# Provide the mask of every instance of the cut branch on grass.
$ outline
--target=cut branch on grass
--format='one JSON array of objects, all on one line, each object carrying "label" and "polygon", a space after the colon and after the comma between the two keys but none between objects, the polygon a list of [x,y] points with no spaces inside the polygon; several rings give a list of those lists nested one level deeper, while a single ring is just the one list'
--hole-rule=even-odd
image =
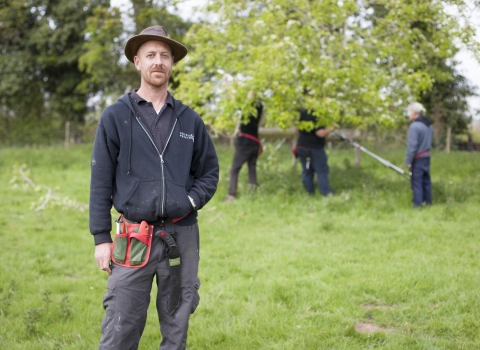
[{"label": "cut branch on grass", "polygon": [[[88,204],[80,203],[67,197],[57,196],[51,188],[43,184],[37,185],[30,177],[31,171],[26,164],[14,168],[14,175],[10,182],[13,188],[17,188],[20,184],[25,189],[31,188],[37,192],[44,192],[45,194],[40,197],[38,201],[32,203],[32,209],[37,212],[43,210],[49,206],[59,206],[65,209],[73,209],[82,211],[88,210]],[[16,173],[17,173],[21,176],[17,177]]]}]

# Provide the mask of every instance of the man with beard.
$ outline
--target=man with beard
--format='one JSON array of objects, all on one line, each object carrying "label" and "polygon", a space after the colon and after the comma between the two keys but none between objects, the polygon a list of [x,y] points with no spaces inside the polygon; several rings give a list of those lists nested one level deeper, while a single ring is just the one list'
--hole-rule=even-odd
[{"label": "man with beard", "polygon": [[[198,288],[199,236],[197,213],[213,196],[217,187],[219,172],[218,158],[212,141],[201,118],[192,109],[173,98],[167,88],[173,65],[187,55],[187,49],[182,44],[169,38],[164,28],[158,25],[147,28],[127,41],[124,53],[141,74],[140,88],[124,95],[116,102],[104,110],[99,121],[91,162],[90,215],[90,230],[94,237],[96,261],[100,269],[109,272],[107,287],[103,302],[106,313],[102,323],[102,336],[99,349],[137,349],[145,325],[153,278],[158,288],[156,303],[162,337],[160,350],[185,349],[190,314],[194,312],[199,302]],[[113,242],[111,236],[111,205],[120,213]]]},{"label": "man with beard", "polygon": [[427,206],[432,204],[431,184],[430,173],[430,153],[433,131],[429,118],[424,115],[425,109],[420,103],[414,102],[408,106],[408,113],[411,123],[408,130],[408,139],[406,156],[405,160],[405,164],[411,173],[411,187],[413,191],[413,207],[419,207],[425,202]]}]

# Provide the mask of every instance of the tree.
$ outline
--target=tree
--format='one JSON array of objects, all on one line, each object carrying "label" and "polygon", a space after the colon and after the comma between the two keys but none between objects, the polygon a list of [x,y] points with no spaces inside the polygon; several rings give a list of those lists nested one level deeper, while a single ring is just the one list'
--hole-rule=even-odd
[{"label": "tree", "polygon": [[429,116],[433,120],[434,136],[434,140],[437,145],[444,142],[446,127],[452,127],[452,134],[460,134],[466,132],[472,119],[467,101],[467,98],[476,95],[475,90],[464,76],[458,73],[450,66],[444,65],[444,71],[449,73],[449,79],[441,80],[436,80],[431,89],[423,94],[420,101],[425,107]]},{"label": "tree", "polygon": [[[413,69],[426,70],[432,79],[433,83],[431,88],[422,92],[418,98],[425,106],[429,115],[433,120],[434,136],[435,143],[439,146],[441,137],[444,137],[446,127],[452,127],[453,134],[460,133],[464,133],[468,128],[468,124],[471,118],[468,108],[467,98],[476,95],[475,90],[463,76],[457,73],[455,68],[458,63],[452,59],[458,52],[459,48],[455,46],[451,46],[448,52],[448,56],[441,55],[439,56],[436,49],[430,50],[421,50],[423,56],[429,64],[425,67],[423,62],[419,62],[418,67]],[[425,38],[427,43],[434,41],[435,35],[438,35],[435,22],[431,22],[428,18],[419,18],[411,23],[411,28],[417,32],[419,36]],[[377,18],[382,18],[389,12],[384,5],[378,4],[374,6],[374,11],[370,17],[375,26]],[[475,45],[473,40],[470,44],[467,40],[466,44]]]},{"label": "tree", "polygon": [[[249,106],[246,97],[249,91],[255,91],[265,102],[266,124],[287,128],[298,121],[298,110],[303,107],[312,110],[319,118],[319,124],[341,123],[362,126],[370,124],[393,126],[401,122],[406,104],[433,86],[433,74],[426,53],[432,52],[440,59],[452,58],[459,40],[477,50],[473,43],[473,29],[445,11],[443,2],[436,0],[413,2],[405,0],[367,2],[363,1],[301,0],[294,2],[286,0],[254,0],[243,2],[232,0],[212,0],[206,10],[215,14],[215,20],[194,25],[186,37],[191,54],[180,64],[180,85],[176,92],[179,97],[200,111],[207,123],[219,130],[233,130],[239,114],[248,115]],[[428,39],[414,24],[420,20],[428,24],[432,36]],[[370,18],[375,11],[373,4],[382,6],[385,12],[381,17]],[[449,1],[462,16],[463,1]]]},{"label": "tree", "polygon": [[0,33],[2,48],[2,56],[0,60],[0,70],[1,78],[0,91],[2,107],[2,123],[14,131],[15,142],[36,142],[48,140],[62,124],[68,121],[81,124],[87,109],[86,103],[89,95],[77,89],[85,74],[78,69],[78,60],[83,51],[82,47],[84,39],[83,33],[87,19],[92,13],[93,9],[100,5],[108,5],[108,1],[100,0],[51,0],[47,1],[31,0],[26,1],[8,0],[0,4]]},{"label": "tree", "polygon": [[94,9],[92,16],[87,19],[87,24],[85,30],[85,40],[83,44],[84,53],[79,57],[79,69],[87,74],[77,88],[86,93],[94,94],[101,93],[108,93],[124,89],[123,82],[120,76],[118,66],[123,50],[121,39],[123,32],[123,27],[120,9],[115,7],[111,8],[104,6],[100,6]]},{"label": "tree", "polygon": [[[0,67],[0,87],[1,119],[0,136],[3,141],[10,138],[17,139],[22,137],[21,126],[25,127],[26,131],[24,135],[30,139],[35,140],[32,133],[27,132],[34,130],[35,124],[39,132],[44,112],[42,85],[38,75],[40,68],[35,59],[34,53],[30,49],[28,38],[36,24],[37,11],[32,11],[28,4],[22,1],[2,1],[0,5],[0,42],[1,46]],[[29,110],[24,102],[28,100]]]}]

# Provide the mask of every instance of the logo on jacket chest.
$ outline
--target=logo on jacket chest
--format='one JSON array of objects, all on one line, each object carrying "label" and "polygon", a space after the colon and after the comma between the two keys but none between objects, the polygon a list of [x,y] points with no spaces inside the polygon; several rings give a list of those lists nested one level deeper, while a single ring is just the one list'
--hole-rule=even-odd
[{"label": "logo on jacket chest", "polygon": [[193,143],[194,141],[194,135],[192,134],[187,134],[183,132],[180,132],[180,137],[186,139],[192,140]]}]

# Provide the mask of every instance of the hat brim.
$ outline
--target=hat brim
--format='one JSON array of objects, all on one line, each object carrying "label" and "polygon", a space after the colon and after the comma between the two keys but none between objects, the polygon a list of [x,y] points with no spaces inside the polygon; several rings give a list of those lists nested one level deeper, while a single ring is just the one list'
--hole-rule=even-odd
[{"label": "hat brim", "polygon": [[130,38],[127,42],[124,49],[125,55],[129,61],[134,62],[134,58],[137,54],[138,50],[145,42],[150,41],[160,41],[169,44],[172,50],[172,54],[174,57],[174,61],[177,62],[184,58],[187,54],[188,50],[185,46],[178,42],[172,39],[163,36],[157,35],[140,34]]}]

